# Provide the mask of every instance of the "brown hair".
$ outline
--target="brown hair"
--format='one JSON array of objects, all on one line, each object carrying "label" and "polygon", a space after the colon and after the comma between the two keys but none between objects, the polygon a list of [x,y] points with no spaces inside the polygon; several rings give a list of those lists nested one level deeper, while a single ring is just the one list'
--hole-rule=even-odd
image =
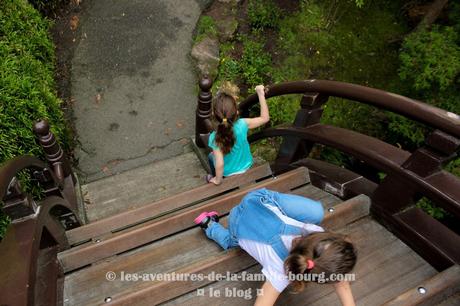
[{"label": "brown hair", "polygon": [[236,101],[239,90],[237,86],[232,84],[229,82],[224,82],[221,87],[214,100],[213,111],[214,117],[217,123],[215,142],[224,155],[230,152],[235,142],[233,131],[233,124],[238,118],[237,104]]},{"label": "brown hair", "polygon": [[[285,260],[284,265],[286,273],[295,276],[295,280],[291,281],[295,292],[301,292],[308,280],[320,283],[322,281],[317,277],[309,277],[309,274],[315,275],[323,274],[326,278],[333,274],[345,274],[350,272],[356,264],[357,256],[356,250],[353,244],[349,241],[343,235],[326,232],[312,234],[306,237],[302,237],[292,248],[290,254]],[[307,268],[308,260],[314,261],[314,266],[311,270]]]}]

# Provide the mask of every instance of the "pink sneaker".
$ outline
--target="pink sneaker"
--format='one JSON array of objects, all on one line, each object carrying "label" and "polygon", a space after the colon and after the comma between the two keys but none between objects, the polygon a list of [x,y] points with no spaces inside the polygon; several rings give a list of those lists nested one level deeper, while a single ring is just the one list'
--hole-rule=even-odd
[{"label": "pink sneaker", "polygon": [[218,222],[219,220],[218,213],[215,211],[211,211],[213,212],[202,212],[198,217],[194,219],[194,223],[205,229],[206,229],[210,221]]}]

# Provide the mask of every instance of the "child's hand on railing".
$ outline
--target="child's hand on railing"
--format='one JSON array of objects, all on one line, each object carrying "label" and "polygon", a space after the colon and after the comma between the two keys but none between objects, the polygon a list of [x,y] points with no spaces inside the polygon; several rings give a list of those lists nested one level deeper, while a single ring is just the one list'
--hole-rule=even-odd
[{"label": "child's hand on railing", "polygon": [[265,93],[265,89],[264,85],[257,85],[255,88],[255,90],[258,95],[263,95],[264,97]]}]

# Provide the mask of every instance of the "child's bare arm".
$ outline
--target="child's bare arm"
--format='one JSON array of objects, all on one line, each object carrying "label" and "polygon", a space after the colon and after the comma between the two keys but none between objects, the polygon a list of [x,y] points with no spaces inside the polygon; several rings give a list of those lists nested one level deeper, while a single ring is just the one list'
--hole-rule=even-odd
[{"label": "child's bare arm", "polygon": [[222,184],[221,183],[223,178],[223,174],[224,164],[223,155],[221,151],[219,150],[214,150],[213,152],[215,160],[215,166],[216,176],[211,179],[210,182],[215,184],[216,185]]},{"label": "child's bare arm", "polygon": [[334,284],[336,292],[340,299],[343,306],[355,306],[355,304],[351,289],[349,282],[345,281],[343,281]]},{"label": "child's bare arm", "polygon": [[261,290],[261,294],[258,294],[254,306],[269,306],[274,305],[280,293],[273,287],[269,281],[266,281],[263,285]]},{"label": "child's bare arm", "polygon": [[268,106],[265,97],[265,87],[262,85],[258,85],[255,89],[259,99],[260,105],[260,116],[255,118],[245,118],[245,120],[247,124],[249,129],[257,128],[258,127],[266,123],[270,120]]}]

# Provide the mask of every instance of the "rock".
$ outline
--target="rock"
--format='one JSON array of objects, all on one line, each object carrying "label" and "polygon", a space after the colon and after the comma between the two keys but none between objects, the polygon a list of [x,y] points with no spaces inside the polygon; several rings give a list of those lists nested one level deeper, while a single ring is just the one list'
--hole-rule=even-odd
[{"label": "rock", "polygon": [[208,74],[211,79],[213,79],[217,76],[219,63],[220,62],[219,53],[219,43],[217,39],[218,38],[206,37],[198,42],[196,42],[191,51],[191,56],[196,60],[196,64],[199,71],[200,71],[201,75]]},{"label": "rock", "polygon": [[216,20],[216,26],[218,30],[220,39],[221,41],[225,41],[233,39],[233,38],[238,26],[238,22],[235,15],[234,14],[218,20]]},{"label": "rock", "polygon": [[220,0],[214,2],[210,8],[207,14],[213,18],[215,22],[219,35],[220,42],[227,41],[233,39],[235,33],[238,26],[237,15],[236,17],[238,2],[238,0]]}]

